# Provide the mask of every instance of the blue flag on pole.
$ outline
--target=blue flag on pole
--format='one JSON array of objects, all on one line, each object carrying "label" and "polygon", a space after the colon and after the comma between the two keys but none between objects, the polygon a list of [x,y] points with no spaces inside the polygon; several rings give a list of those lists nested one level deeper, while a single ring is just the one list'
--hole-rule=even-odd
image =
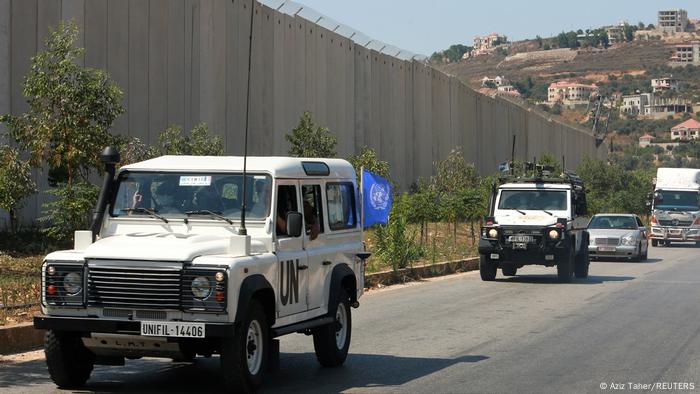
[{"label": "blue flag on pole", "polygon": [[377,223],[386,224],[388,219],[392,204],[392,187],[388,180],[378,175],[363,169],[362,180],[363,202],[363,208],[364,228],[367,228]]}]

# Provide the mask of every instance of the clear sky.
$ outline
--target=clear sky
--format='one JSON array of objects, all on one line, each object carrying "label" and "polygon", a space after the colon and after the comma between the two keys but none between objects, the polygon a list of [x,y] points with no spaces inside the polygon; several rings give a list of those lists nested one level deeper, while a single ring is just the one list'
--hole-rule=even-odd
[{"label": "clear sky", "polygon": [[643,22],[656,24],[658,9],[686,8],[690,19],[700,19],[700,0],[511,0],[489,1],[443,0],[422,1],[416,0],[294,0],[374,38],[406,50],[426,55],[458,43],[472,45],[474,35],[483,35],[492,32],[504,33],[512,40],[533,38],[537,35],[544,37],[555,35],[562,31],[592,28],[618,23],[623,20],[633,23]]}]

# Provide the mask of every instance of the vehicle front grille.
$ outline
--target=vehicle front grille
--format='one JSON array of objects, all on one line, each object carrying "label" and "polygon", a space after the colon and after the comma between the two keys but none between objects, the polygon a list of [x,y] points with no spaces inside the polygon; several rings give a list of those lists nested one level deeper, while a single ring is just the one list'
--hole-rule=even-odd
[{"label": "vehicle front grille", "polygon": [[169,268],[97,267],[88,267],[88,306],[93,306],[117,308],[139,308],[180,309],[180,298],[181,270]]},{"label": "vehicle front grille", "polygon": [[620,241],[620,238],[596,238],[595,241],[595,245],[608,246],[614,246],[619,245]]},{"label": "vehicle front grille", "polygon": [[662,226],[684,227],[688,227],[692,225],[692,221],[671,220],[659,220],[658,223]]}]

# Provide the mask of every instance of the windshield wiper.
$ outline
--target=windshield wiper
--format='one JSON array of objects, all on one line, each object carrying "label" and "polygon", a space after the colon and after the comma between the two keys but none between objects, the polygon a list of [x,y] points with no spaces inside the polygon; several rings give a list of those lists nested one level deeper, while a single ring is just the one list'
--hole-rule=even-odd
[{"label": "windshield wiper", "polygon": [[515,210],[523,215],[527,215],[526,212],[523,211],[519,209],[513,209]]},{"label": "windshield wiper", "polygon": [[184,213],[189,216],[194,215],[207,215],[223,220],[232,225],[235,223],[230,219],[225,217],[226,216],[221,215],[221,212],[202,209],[203,210],[198,210],[188,211]]},{"label": "windshield wiper", "polygon": [[541,210],[551,216],[554,216],[552,213],[546,210],[543,209]]},{"label": "windshield wiper", "polygon": [[168,219],[162,216],[157,214],[155,209],[152,209],[140,207],[138,208],[125,208],[120,210],[123,212],[127,212],[144,213],[148,214],[152,217],[159,219],[165,222],[165,223],[169,223]]}]

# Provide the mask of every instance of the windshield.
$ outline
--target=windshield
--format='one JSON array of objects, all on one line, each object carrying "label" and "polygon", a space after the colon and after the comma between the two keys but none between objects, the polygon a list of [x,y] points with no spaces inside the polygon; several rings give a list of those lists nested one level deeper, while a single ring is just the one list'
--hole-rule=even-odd
[{"label": "windshield", "polygon": [[637,229],[637,223],[634,217],[619,216],[594,216],[589,224],[588,229]]},{"label": "windshield", "polygon": [[500,196],[498,208],[501,209],[526,210],[556,210],[563,211],[567,210],[567,194],[565,190],[548,191],[540,190],[502,190]]},{"label": "windshield", "polygon": [[[149,215],[149,211],[164,217],[184,217],[194,215],[210,216],[216,214],[237,220],[240,216],[240,209],[243,198],[243,176],[239,174],[123,172],[119,176],[116,196],[110,214],[115,217],[124,216]],[[247,205],[246,219],[259,220],[266,218],[270,211],[271,179],[269,175],[246,175]]]},{"label": "windshield", "polygon": [[655,193],[654,200],[656,209],[667,210],[691,210],[695,211],[699,209],[699,194],[695,191],[673,191],[659,190]]}]

